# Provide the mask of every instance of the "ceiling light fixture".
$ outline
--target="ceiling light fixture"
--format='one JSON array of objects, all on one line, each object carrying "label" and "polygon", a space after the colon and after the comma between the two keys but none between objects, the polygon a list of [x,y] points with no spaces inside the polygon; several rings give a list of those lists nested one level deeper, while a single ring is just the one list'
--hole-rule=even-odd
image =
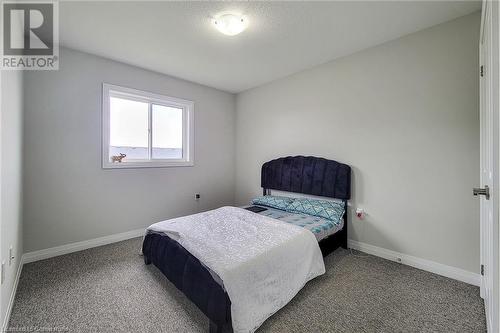
[{"label": "ceiling light fixture", "polygon": [[217,30],[226,35],[231,36],[237,35],[246,29],[248,25],[248,19],[242,15],[239,15],[228,13],[219,14],[219,15],[213,19],[213,23]]}]

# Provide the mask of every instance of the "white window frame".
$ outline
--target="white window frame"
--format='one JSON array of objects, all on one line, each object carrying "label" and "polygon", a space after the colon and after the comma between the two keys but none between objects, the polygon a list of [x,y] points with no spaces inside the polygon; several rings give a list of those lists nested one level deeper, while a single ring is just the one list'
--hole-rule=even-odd
[{"label": "white window frame", "polygon": [[[115,85],[103,83],[102,90],[102,168],[106,169],[139,168],[171,167],[190,166],[194,166],[194,102],[187,100],[172,97],[139,90]],[[110,135],[110,97],[120,97],[141,102],[149,103],[149,145],[151,151],[152,127],[152,113],[151,106],[152,104],[183,109],[183,155],[182,159],[154,159],[124,162],[120,163],[112,163],[109,157]]]}]

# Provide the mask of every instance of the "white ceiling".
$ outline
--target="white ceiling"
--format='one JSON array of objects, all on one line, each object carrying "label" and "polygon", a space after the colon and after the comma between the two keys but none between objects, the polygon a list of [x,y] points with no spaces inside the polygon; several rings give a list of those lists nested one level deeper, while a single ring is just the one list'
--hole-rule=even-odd
[{"label": "white ceiling", "polygon": [[[238,92],[257,86],[328,61],[479,10],[481,5],[480,1],[401,1],[269,2],[174,2],[115,1],[111,2],[60,2],[60,36],[62,45],[231,92]],[[232,37],[221,34],[211,26],[210,17],[228,9],[248,16],[249,28],[239,35]]]}]

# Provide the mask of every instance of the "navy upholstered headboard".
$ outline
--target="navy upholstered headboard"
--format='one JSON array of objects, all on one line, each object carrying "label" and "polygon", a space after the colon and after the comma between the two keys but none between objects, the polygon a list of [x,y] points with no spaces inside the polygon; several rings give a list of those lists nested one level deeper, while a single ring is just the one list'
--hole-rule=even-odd
[{"label": "navy upholstered headboard", "polygon": [[261,185],[264,190],[269,189],[329,197],[346,200],[350,199],[351,174],[351,170],[350,166],[331,160],[309,156],[288,156],[269,161],[263,164],[261,174]]}]

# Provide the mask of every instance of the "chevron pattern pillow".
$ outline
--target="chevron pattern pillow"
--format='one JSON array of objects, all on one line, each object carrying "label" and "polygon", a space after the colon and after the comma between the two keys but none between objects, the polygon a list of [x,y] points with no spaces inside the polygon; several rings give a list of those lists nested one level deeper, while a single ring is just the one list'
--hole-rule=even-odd
[{"label": "chevron pattern pillow", "polygon": [[288,205],[294,200],[291,198],[278,196],[266,195],[268,196],[264,196],[258,197],[252,200],[252,204],[255,205],[265,206],[274,208],[282,210],[287,210]]},{"label": "chevron pattern pillow", "polygon": [[296,198],[289,204],[286,210],[289,212],[296,213],[306,214],[310,215],[324,218],[335,222],[339,222],[342,217],[344,213],[344,204],[340,202],[313,199],[303,198]]}]

